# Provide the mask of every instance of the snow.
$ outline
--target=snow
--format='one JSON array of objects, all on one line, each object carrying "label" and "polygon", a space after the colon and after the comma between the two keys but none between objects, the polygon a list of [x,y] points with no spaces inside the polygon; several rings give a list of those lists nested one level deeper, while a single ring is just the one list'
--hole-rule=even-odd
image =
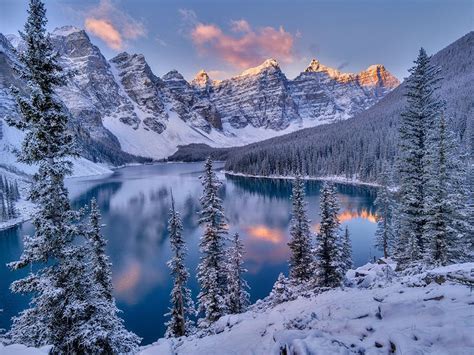
[{"label": "snow", "polygon": [[24,345],[18,344],[14,344],[6,346],[5,346],[0,343],[0,354],[3,355],[32,355],[49,354],[52,347],[53,346],[45,346],[38,349],[39,348],[34,348],[28,347]]},{"label": "snow", "polygon": [[[397,265],[388,259],[382,259],[376,264],[367,264],[347,273],[345,287],[316,294],[312,292],[301,292],[295,299],[274,306],[269,299],[259,301],[245,313],[221,317],[207,332],[202,331],[192,336],[175,339],[160,339],[152,345],[142,347],[140,355],[197,354],[279,354],[286,346],[287,354],[347,354],[351,353],[386,354],[392,350],[398,354],[472,354],[474,347],[474,315],[472,309],[474,296],[469,288],[459,280],[474,282],[474,263],[456,264],[421,272],[414,275],[398,274],[393,270]],[[44,354],[48,348],[34,349],[20,345],[0,346],[0,354]]]},{"label": "snow", "polygon": [[[377,183],[365,182],[360,180],[356,177],[348,178],[341,176],[333,175],[335,176],[323,176],[319,177],[309,176],[301,176],[301,178],[305,180],[322,181],[328,181],[342,184],[359,185],[376,187],[381,186]],[[257,175],[241,173],[230,171],[225,170],[221,173],[236,176],[249,177],[256,178],[279,179],[285,179],[292,180],[296,178],[294,176],[282,175]]]},{"label": "snow", "polygon": [[63,27],[56,28],[54,29],[53,34],[53,35],[60,36],[67,36],[73,33],[80,32],[81,30],[81,29],[74,26],[61,26]]},{"label": "snow", "polygon": [[[211,335],[202,334],[173,340],[161,339],[152,345],[144,348],[140,354],[194,354],[198,352],[204,354],[280,354],[281,349],[287,348],[289,354],[346,354],[350,353],[385,354],[393,349],[400,354],[472,354],[474,347],[474,316],[471,310],[474,299],[469,287],[451,281],[427,282],[429,274],[443,275],[449,280],[450,275],[455,274],[473,278],[474,263],[459,264],[437,269],[413,276],[397,276],[391,281],[394,264],[377,264],[368,264],[348,273],[350,287],[331,290],[317,295],[300,296],[294,300],[270,307],[263,300],[253,306],[250,311],[239,315],[224,316],[211,327]],[[356,285],[362,279],[367,281]]]},{"label": "snow", "polygon": [[271,67],[276,68],[279,66],[277,60],[271,58],[266,60],[260,65],[246,70],[244,70],[240,75],[239,73],[238,77],[251,76],[256,75],[263,71],[264,70]]}]

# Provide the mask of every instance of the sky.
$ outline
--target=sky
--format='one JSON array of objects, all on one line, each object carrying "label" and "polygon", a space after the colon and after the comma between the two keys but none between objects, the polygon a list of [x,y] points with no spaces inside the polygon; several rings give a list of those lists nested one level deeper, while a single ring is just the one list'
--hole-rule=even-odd
[{"label": "sky", "polygon": [[[373,64],[383,64],[389,71],[400,79],[405,78],[420,47],[433,54],[470,31],[474,29],[474,0],[331,0],[320,1],[300,0],[284,1],[278,0],[91,0],[46,0],[49,31],[64,25],[72,25],[85,29],[94,44],[100,48],[105,57],[109,59],[121,52],[142,53],[156,75],[161,76],[173,69],[178,70],[190,81],[200,69],[206,70],[213,79],[224,79],[237,74],[245,69],[259,64],[268,58],[276,58],[288,78],[293,78],[306,68],[313,57],[328,66],[347,72],[358,72]],[[22,29],[26,18],[27,0],[0,0],[0,32],[4,34],[16,33]]]}]

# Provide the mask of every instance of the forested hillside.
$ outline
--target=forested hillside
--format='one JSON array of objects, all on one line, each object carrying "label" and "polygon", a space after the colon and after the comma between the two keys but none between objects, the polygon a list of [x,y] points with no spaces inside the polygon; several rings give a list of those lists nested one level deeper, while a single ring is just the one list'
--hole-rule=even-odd
[{"label": "forested hillside", "polygon": [[[371,108],[349,120],[299,131],[234,150],[227,158],[226,170],[257,175],[290,175],[299,170],[303,175],[320,176],[337,175],[369,181],[375,181],[384,163],[392,167],[397,157],[398,135],[398,126],[402,109],[405,103],[405,84],[402,84]],[[441,67],[443,79],[439,93],[446,102],[446,115],[451,127],[462,144],[472,155],[474,131],[474,32],[470,32],[432,57],[432,63]]]}]

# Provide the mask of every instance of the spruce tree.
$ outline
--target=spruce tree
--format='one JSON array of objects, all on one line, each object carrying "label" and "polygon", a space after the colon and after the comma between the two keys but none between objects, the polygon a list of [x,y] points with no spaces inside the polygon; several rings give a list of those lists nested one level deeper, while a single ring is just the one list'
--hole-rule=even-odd
[{"label": "spruce tree", "polygon": [[290,285],[290,281],[282,274],[284,273],[280,273],[277,280],[274,285],[270,294],[270,297],[274,305],[276,305],[287,301],[291,299],[292,298],[292,294]]},{"label": "spruce tree", "polygon": [[422,47],[414,66],[410,70],[411,75],[406,81],[406,92],[407,104],[401,116],[399,131],[399,149],[400,153],[398,165],[400,180],[399,220],[400,224],[397,259],[402,266],[420,261],[424,253],[426,245],[423,232],[426,224],[426,189],[429,173],[428,167],[430,163],[427,154],[427,142],[430,130],[435,124],[436,120],[443,108],[443,103],[438,97],[436,92],[439,86],[440,76],[439,78],[440,68],[432,65],[428,56]]},{"label": "spruce tree", "polygon": [[7,211],[7,207],[5,202],[4,193],[1,193],[0,191],[0,198],[1,204],[0,208],[1,208],[0,220],[5,221],[8,219]]},{"label": "spruce tree", "polygon": [[68,116],[63,110],[63,106],[54,93],[54,88],[64,83],[64,78],[46,31],[46,11],[43,3],[39,0],[30,0],[27,21],[21,36],[25,43],[26,49],[20,56],[21,65],[18,69],[22,77],[28,84],[29,97],[21,97],[18,90],[14,90],[20,114],[19,118],[9,118],[8,123],[26,132],[18,160],[29,165],[35,165],[39,168],[34,175],[29,197],[38,206],[32,221],[36,231],[33,235],[24,237],[24,250],[19,260],[8,265],[13,269],[27,269],[31,272],[22,279],[12,283],[11,288],[13,292],[33,295],[29,307],[14,318],[8,336],[12,342],[37,347],[45,345],[54,345],[53,353],[69,353],[80,352],[86,339],[77,337],[79,325],[88,323],[88,282],[86,264],[87,247],[76,242],[77,237],[85,235],[83,229],[77,222],[80,215],[71,210],[67,191],[64,185],[64,177],[71,172],[71,162],[67,159],[75,154],[72,138],[67,129]]},{"label": "spruce tree", "polygon": [[243,266],[243,261],[244,247],[241,241],[238,233],[235,233],[232,240],[232,244],[228,251],[228,260],[227,264],[228,266],[227,275],[228,289],[227,306],[229,314],[235,314],[244,312],[247,308],[249,304],[249,294],[247,290],[249,287],[246,280],[241,276],[248,271]]},{"label": "spruce tree", "polygon": [[320,218],[321,216],[320,229],[316,238],[316,245],[314,253],[315,258],[313,267],[316,287],[335,287],[339,286],[342,280],[344,268],[344,264],[342,260],[342,245],[339,234],[340,225],[337,214],[339,208],[336,194],[336,190],[333,184],[328,182],[324,182],[320,194]]},{"label": "spruce tree", "polygon": [[375,247],[379,250],[383,252],[384,258],[389,257],[394,244],[394,228],[393,224],[394,202],[390,188],[389,177],[387,172],[384,168],[380,178],[380,186],[377,191],[377,197],[375,201],[377,228],[375,234]]},{"label": "spruce tree", "polygon": [[220,187],[220,183],[216,175],[213,170],[213,163],[210,157],[205,162],[203,175],[200,177],[203,188],[203,194],[200,199],[202,208],[199,221],[204,231],[199,243],[200,251],[202,255],[197,270],[197,275],[200,286],[200,292],[198,296],[198,311],[204,315],[204,318],[200,320],[200,326],[206,326],[218,320],[226,311],[225,295],[227,294],[226,284],[225,247],[225,242],[227,238],[227,231],[222,202],[218,195],[218,191]]},{"label": "spruce tree", "polygon": [[72,337],[81,347],[75,349],[79,353],[101,354],[132,353],[137,352],[141,339],[133,333],[126,330],[122,320],[118,315],[119,311],[116,305],[113,295],[113,290],[111,270],[111,264],[106,253],[106,241],[101,232],[101,216],[96,200],[92,198],[87,235],[88,274],[84,275],[88,283],[87,295],[85,302],[88,316],[81,322],[75,325],[75,331]]},{"label": "spruce tree", "polygon": [[468,253],[468,236],[472,234],[472,226],[469,222],[467,206],[467,174],[464,162],[459,158],[457,148],[445,118],[444,113],[439,118],[438,127],[430,137],[429,143],[430,171],[427,189],[427,203],[425,211],[427,221],[424,231],[427,248],[425,255],[426,262],[433,265],[445,265],[451,263],[466,261]]},{"label": "spruce tree", "polygon": [[292,218],[290,224],[290,240],[288,244],[291,250],[291,254],[289,262],[290,266],[290,279],[295,282],[299,283],[309,281],[312,275],[312,271],[310,267],[312,262],[312,248],[311,239],[310,222],[307,216],[304,186],[304,182],[299,175],[296,175],[293,185],[292,197]]},{"label": "spruce tree", "polygon": [[182,233],[183,228],[181,218],[179,214],[176,210],[173,196],[171,193],[171,203],[170,216],[168,224],[169,238],[173,255],[168,262],[168,266],[171,270],[171,274],[174,278],[174,282],[171,294],[171,307],[166,315],[170,317],[169,321],[166,323],[167,329],[165,335],[167,337],[179,337],[189,335],[193,325],[189,318],[195,315],[194,305],[191,296],[191,292],[187,286],[189,277],[189,273],[185,265],[185,260],[187,250]]},{"label": "spruce tree", "polygon": [[342,253],[343,275],[349,270],[353,267],[352,254],[352,247],[349,230],[347,226],[346,226],[344,231],[344,235],[342,239],[342,247],[341,249]]}]

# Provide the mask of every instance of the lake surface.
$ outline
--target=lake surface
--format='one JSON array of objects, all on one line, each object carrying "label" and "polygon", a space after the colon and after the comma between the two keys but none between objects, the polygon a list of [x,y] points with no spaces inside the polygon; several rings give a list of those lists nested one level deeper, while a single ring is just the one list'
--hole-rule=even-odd
[{"label": "lake surface", "polygon": [[[190,285],[194,298],[198,292],[195,270],[199,259],[198,244],[201,231],[198,225],[199,198],[202,192],[199,177],[202,171],[202,163],[172,163],[129,167],[117,170],[113,175],[88,178],[69,179],[67,183],[74,207],[84,206],[95,196],[101,209],[105,226],[102,231],[108,240],[107,250],[113,264],[113,278],[116,299],[127,327],[143,338],[142,344],[149,344],[164,335],[164,325],[172,282],[166,262],[170,257],[167,227],[171,188],[183,220],[185,238],[189,249],[187,262],[191,275]],[[252,302],[267,296],[280,272],[288,273],[287,261],[289,254],[287,245],[291,208],[291,181],[227,176],[218,171],[219,177],[223,183],[221,194],[231,234],[239,231],[246,249],[245,266],[249,271],[245,276],[251,288],[250,292]],[[373,204],[375,197],[375,188],[337,184],[341,208],[339,214],[343,229],[347,225],[351,234],[354,265],[359,266],[380,255],[373,247],[375,228],[375,218]],[[10,328],[10,317],[27,307],[28,297],[10,294],[8,287],[12,281],[25,275],[25,270],[12,272],[4,264],[19,258],[22,248],[22,235],[33,233],[30,222],[16,228],[0,232],[0,310],[0,328]],[[318,228],[319,199],[320,181],[307,181],[306,187],[309,216],[314,230]],[[217,169],[223,165],[216,164]]]}]

